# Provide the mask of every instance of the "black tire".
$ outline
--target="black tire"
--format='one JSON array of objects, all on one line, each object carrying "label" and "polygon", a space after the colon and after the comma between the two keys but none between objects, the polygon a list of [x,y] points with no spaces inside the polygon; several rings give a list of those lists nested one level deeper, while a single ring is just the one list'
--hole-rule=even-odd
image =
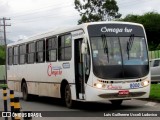
[{"label": "black tire", "polygon": [[28,94],[28,90],[27,85],[26,83],[22,83],[22,92],[23,98],[26,102],[27,101],[30,99],[30,94]]},{"label": "black tire", "polygon": [[69,84],[68,83],[65,87],[64,97],[65,103],[68,108],[73,108],[75,103],[76,102],[72,100],[71,92]]},{"label": "black tire", "polygon": [[111,100],[112,105],[116,106],[120,106],[122,104],[123,100]]}]

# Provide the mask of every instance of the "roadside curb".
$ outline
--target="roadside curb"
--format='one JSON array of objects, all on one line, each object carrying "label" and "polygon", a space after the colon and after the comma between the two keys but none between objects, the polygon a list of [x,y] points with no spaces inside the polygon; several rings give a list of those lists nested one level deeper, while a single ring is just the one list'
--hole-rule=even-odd
[{"label": "roadside curb", "polygon": [[141,99],[136,99],[139,100],[152,102],[160,103],[160,100],[157,100],[149,98],[139,98]]}]

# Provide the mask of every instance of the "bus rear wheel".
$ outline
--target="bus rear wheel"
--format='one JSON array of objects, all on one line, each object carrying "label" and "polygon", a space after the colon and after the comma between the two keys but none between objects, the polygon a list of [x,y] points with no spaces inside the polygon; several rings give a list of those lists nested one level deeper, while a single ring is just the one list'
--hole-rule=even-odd
[{"label": "bus rear wheel", "polygon": [[111,100],[112,105],[116,106],[120,106],[122,104],[123,100]]},{"label": "bus rear wheel", "polygon": [[28,84],[24,83],[22,85],[22,91],[23,99],[26,101],[28,101],[30,97],[29,93],[28,95],[28,90],[27,85]]},{"label": "bus rear wheel", "polygon": [[72,100],[71,91],[69,84],[67,84],[65,88],[65,92],[64,97],[66,106],[69,108],[73,108],[74,106],[74,101]]}]

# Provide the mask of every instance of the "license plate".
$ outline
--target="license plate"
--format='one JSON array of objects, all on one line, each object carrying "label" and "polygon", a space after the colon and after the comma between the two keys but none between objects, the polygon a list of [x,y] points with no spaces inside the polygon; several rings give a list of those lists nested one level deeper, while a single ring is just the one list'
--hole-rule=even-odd
[{"label": "license plate", "polygon": [[119,95],[128,95],[129,93],[129,91],[127,90],[122,90],[124,91],[119,91]]}]

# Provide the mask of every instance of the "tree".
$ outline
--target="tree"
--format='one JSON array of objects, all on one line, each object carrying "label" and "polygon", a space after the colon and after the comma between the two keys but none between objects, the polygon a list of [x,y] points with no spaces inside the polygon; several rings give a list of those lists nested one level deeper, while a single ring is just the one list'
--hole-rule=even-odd
[{"label": "tree", "polygon": [[84,23],[86,22],[103,21],[110,20],[116,18],[120,18],[121,16],[122,15],[118,13],[119,9],[117,5],[117,2],[114,0],[75,0],[75,9],[77,9],[80,14],[81,18],[78,22],[78,24]]},{"label": "tree", "polygon": [[0,46],[0,65],[4,65],[5,63],[5,47],[4,46]]},{"label": "tree", "polygon": [[160,49],[160,23],[159,25],[160,18],[160,14],[156,12],[147,12],[149,13],[144,13],[146,14],[139,16],[141,15],[130,15],[132,14],[127,15],[124,19],[120,19],[123,21],[134,22],[143,24],[145,28],[148,40],[149,48],[151,50],[156,50]]}]

